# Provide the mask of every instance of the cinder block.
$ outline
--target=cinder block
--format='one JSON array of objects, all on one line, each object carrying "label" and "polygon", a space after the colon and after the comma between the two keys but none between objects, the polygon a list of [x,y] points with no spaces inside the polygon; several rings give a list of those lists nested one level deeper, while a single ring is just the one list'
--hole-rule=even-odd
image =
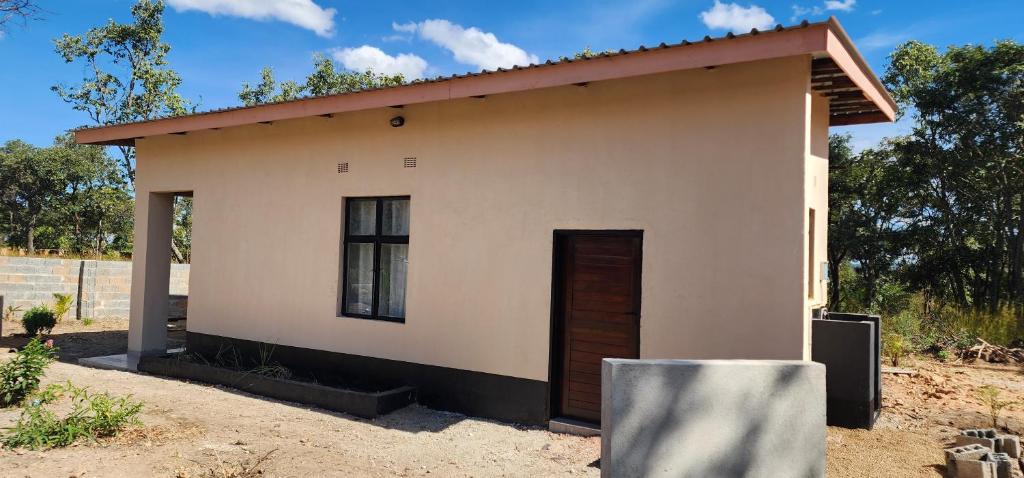
[{"label": "cinder block", "polygon": [[957,464],[959,462],[976,461],[980,460],[993,451],[991,448],[974,443],[947,449],[944,450],[946,467],[951,477],[956,476]]},{"label": "cinder block", "polygon": [[1014,435],[999,435],[996,439],[996,446],[995,451],[1001,453],[1005,453],[1011,458],[1021,458],[1020,447],[1020,440],[1018,436]]},{"label": "cinder block", "polygon": [[1013,469],[1011,457],[1005,453],[990,453],[985,457],[985,461],[995,464],[996,468],[997,478],[1011,478]]},{"label": "cinder block", "polygon": [[807,361],[744,360],[640,360],[604,359],[602,366],[601,477],[694,477],[735,476],[782,477],[825,477],[826,408],[824,364]]},{"label": "cinder block", "polygon": [[998,478],[998,471],[996,463],[988,461],[972,460],[958,460],[954,462],[954,468],[951,469],[947,468],[947,473],[950,478]]},{"label": "cinder block", "polygon": [[956,446],[962,446],[972,444],[978,444],[987,447],[993,451],[999,451],[995,446],[995,430],[990,428],[983,428],[981,429],[971,429],[962,431],[956,438]]}]

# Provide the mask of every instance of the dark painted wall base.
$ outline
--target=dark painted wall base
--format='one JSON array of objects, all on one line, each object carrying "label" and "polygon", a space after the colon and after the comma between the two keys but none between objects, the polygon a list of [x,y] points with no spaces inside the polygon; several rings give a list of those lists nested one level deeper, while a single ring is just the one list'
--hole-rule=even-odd
[{"label": "dark painted wall base", "polygon": [[416,386],[418,402],[428,407],[510,422],[538,425],[544,425],[548,418],[548,382],[539,381],[466,370],[274,344],[192,332],[186,332],[186,350],[211,359],[218,354],[236,353],[247,362],[258,360],[261,348],[273,351],[272,360],[291,369],[311,374],[323,383],[338,382],[359,384],[368,388],[391,388],[401,385]]},{"label": "dark painted wall base", "polygon": [[316,406],[329,410],[347,413],[360,417],[370,419],[386,414],[415,402],[415,387],[403,386],[389,390],[373,392],[334,388],[318,384],[268,377],[248,372],[241,372],[203,364],[193,363],[168,357],[142,357],[138,364],[138,370],[149,373],[198,381],[206,383],[226,385],[250,393],[283,400]]}]

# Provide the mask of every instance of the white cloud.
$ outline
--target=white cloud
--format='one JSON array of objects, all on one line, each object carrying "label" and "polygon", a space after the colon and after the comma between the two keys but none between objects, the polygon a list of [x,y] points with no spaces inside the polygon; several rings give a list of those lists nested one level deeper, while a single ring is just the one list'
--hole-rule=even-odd
[{"label": "white cloud", "polygon": [[892,47],[911,38],[911,34],[908,30],[903,32],[876,32],[868,35],[858,40],[856,44],[860,49],[866,51],[882,49]]},{"label": "white cloud", "polygon": [[[806,16],[820,16],[829,11],[838,11],[849,12],[853,11],[856,4],[856,0],[825,0],[823,4],[810,7],[806,7],[799,5],[792,5],[794,15],[790,18],[792,22]],[[880,10],[874,10],[872,14],[880,13]]]},{"label": "white cloud", "polygon": [[745,32],[754,28],[769,29],[776,20],[764,9],[756,5],[745,7],[735,3],[722,3],[718,0],[715,0],[714,5],[708,10],[700,13],[700,18],[708,28],[727,30],[738,32]]},{"label": "white cloud", "polygon": [[396,22],[392,22],[392,27],[395,31],[407,33],[415,33],[417,29],[417,24],[414,22],[409,22],[404,24],[400,24]]},{"label": "white cloud", "polygon": [[458,62],[475,66],[479,68],[492,70],[500,67],[507,68],[516,65],[523,66],[540,61],[537,57],[512,44],[499,41],[494,34],[482,31],[474,27],[466,28],[442,19],[431,19],[419,23],[393,24],[393,29],[402,32],[417,32],[420,38],[430,41],[450,51]]},{"label": "white cloud", "polygon": [[825,10],[834,10],[848,12],[852,11],[857,0],[825,0],[824,5]]},{"label": "white cloud", "polygon": [[213,15],[224,15],[264,21],[271,20],[277,20],[292,24],[315,32],[319,36],[328,37],[334,34],[334,17],[337,12],[334,8],[323,8],[319,6],[312,0],[166,0],[176,11],[187,11],[192,10],[204,12]]},{"label": "white cloud", "polygon": [[402,74],[406,80],[413,80],[423,78],[428,65],[424,59],[416,55],[403,53],[396,56],[392,56],[373,46],[365,45],[355,48],[347,48],[337,49],[332,51],[333,56],[347,68],[351,70],[362,71],[371,70],[376,73],[391,75]]}]

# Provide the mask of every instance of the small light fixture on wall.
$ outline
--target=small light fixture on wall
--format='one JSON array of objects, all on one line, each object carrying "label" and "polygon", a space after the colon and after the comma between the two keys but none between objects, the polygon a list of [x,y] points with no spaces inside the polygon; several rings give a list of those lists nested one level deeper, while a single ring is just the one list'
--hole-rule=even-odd
[{"label": "small light fixture on wall", "polygon": [[390,119],[390,125],[393,127],[400,127],[404,125],[405,121],[404,117],[402,116],[397,116]]}]

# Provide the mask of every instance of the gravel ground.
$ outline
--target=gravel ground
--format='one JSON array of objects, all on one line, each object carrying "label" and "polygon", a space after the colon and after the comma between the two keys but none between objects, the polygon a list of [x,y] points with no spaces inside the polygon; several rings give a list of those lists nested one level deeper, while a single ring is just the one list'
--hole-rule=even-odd
[{"label": "gravel ground", "polygon": [[[131,394],[146,403],[142,419],[144,426],[113,440],[45,451],[0,450],[0,477],[135,477],[139,476],[198,477],[211,470],[225,471],[267,457],[260,466],[266,476],[454,476],[599,476],[600,439],[553,434],[541,429],[520,427],[412,406],[376,420],[364,420],[340,414],[254,396],[229,389],[130,373],[90,369],[73,364],[77,357],[124,352],[126,321],[100,321],[87,327],[72,321],[59,325],[52,336],[61,348],[61,361],[47,370],[46,383],[67,381],[118,394]],[[1024,401],[1024,376],[1017,366],[982,364],[944,364],[920,357],[908,365],[919,372],[916,376],[884,376],[883,416],[873,431],[828,428],[828,477],[940,477],[944,472],[942,449],[950,444],[958,428],[983,426],[987,419],[975,390],[982,385],[996,385],[1005,391],[1005,399]],[[1024,406],[1017,404],[1004,411],[1001,425],[1014,433],[1024,430]],[[20,328],[5,322],[0,360],[4,360],[6,348],[23,344],[27,339],[8,336]],[[0,427],[8,426],[17,418],[17,410],[0,410]],[[180,341],[180,331],[171,334]]]}]

